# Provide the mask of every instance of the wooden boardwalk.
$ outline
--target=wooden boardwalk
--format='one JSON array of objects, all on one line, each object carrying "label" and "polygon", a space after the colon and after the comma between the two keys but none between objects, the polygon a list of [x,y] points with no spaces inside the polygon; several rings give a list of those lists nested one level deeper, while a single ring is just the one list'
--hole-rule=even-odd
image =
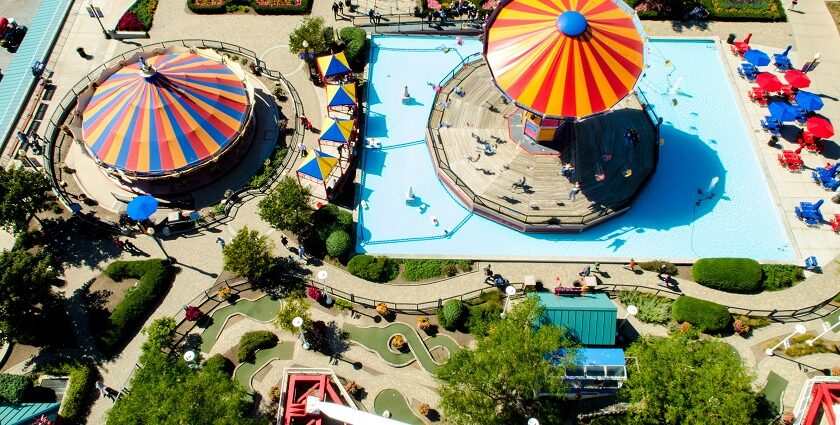
[{"label": "wooden boardwalk", "polygon": [[[499,90],[492,82],[489,71],[483,60],[464,67],[442,89],[436,98],[430,119],[427,139],[441,179],[477,212],[525,231],[561,232],[578,231],[612,214],[626,211],[654,168],[657,149],[657,135],[655,127],[635,96],[629,96],[608,113],[566,125],[561,134],[560,143],[552,143],[561,150],[545,155],[531,154],[519,144],[534,142],[510,139],[509,122],[515,124],[521,122],[515,106],[505,102]],[[625,142],[624,134],[629,129],[635,129],[639,135],[639,143],[634,146]],[[570,177],[563,176],[561,172],[564,163],[571,163],[575,168]],[[580,183],[580,191],[573,201],[569,196],[576,183]],[[514,185],[525,177],[525,189]],[[454,93],[456,86],[464,91],[463,97]],[[496,151],[488,154],[485,150],[488,144]]]}]

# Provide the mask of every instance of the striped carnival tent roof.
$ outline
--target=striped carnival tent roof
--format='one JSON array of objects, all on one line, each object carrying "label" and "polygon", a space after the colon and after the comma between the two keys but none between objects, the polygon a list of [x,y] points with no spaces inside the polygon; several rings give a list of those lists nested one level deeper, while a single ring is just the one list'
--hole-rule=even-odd
[{"label": "striped carnival tent roof", "polygon": [[250,111],[249,98],[243,81],[225,64],[211,58],[191,53],[167,53],[150,57],[121,67],[99,84],[82,113],[83,120],[82,127],[84,141],[92,152],[103,162],[120,170],[138,174],[157,175],[190,168],[214,157],[238,139],[244,123]]},{"label": "striped carnival tent roof", "polygon": [[578,118],[606,111],[615,105],[633,89],[644,67],[644,42],[646,36],[638,18],[630,7],[620,0],[505,0],[493,14],[486,28],[484,54],[496,85],[521,107],[542,116],[562,118]]},{"label": "striped carnival tent roof", "polygon": [[321,75],[323,77],[329,78],[340,75],[352,72],[344,52],[340,52],[333,55],[318,57],[316,61]]}]

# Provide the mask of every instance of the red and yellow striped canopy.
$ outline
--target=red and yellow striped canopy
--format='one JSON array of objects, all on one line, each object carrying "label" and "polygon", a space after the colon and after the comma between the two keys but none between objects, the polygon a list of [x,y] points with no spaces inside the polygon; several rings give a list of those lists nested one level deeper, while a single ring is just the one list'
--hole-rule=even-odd
[{"label": "red and yellow striped canopy", "polygon": [[503,3],[492,16],[486,30],[484,54],[496,84],[521,107],[543,116],[570,118],[579,118],[608,110],[632,90],[644,67],[644,41],[646,36],[638,19],[627,5],[620,0],[510,0]]},{"label": "red and yellow striped canopy", "polygon": [[195,54],[176,53],[158,55],[147,58],[147,62],[153,69],[152,74],[145,74],[140,63],[130,63],[118,70],[99,86],[84,110],[82,127],[85,142],[96,156],[105,163],[123,171],[147,175],[160,175],[193,167],[217,155],[237,139],[250,107],[248,95],[242,81],[228,66],[215,60]]}]

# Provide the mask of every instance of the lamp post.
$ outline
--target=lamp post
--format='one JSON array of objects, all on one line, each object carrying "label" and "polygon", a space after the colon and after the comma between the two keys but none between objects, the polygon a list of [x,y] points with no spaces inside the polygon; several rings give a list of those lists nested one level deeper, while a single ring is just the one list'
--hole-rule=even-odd
[{"label": "lamp post", "polygon": [[328,272],[325,270],[320,270],[316,276],[321,280],[323,285],[323,289],[325,296],[324,302],[328,307],[333,303],[333,299],[329,296],[328,288],[326,282],[328,276]]},{"label": "lamp post", "polygon": [[309,343],[306,341],[303,329],[302,330],[303,320],[301,317],[295,317],[292,321],[292,325],[300,331],[300,339],[302,342],[302,346],[304,350],[308,350],[310,347]]},{"label": "lamp post", "polygon": [[516,289],[512,286],[510,285],[505,288],[505,292],[507,296],[503,309],[503,311],[500,315],[501,318],[504,319],[506,318],[506,311],[509,305],[510,299],[511,296],[515,295],[516,291]]},{"label": "lamp post", "polygon": [[527,425],[539,425],[539,421],[535,418],[529,418],[527,422]]},{"label": "lamp post", "polygon": [[98,12],[96,8],[94,6],[92,2],[92,0],[89,0],[87,4],[94,16],[98,22],[102,30],[105,39],[110,39],[112,38],[110,33],[106,30],[102,22]]},{"label": "lamp post", "polygon": [[627,307],[627,311],[628,315],[623,321],[616,331],[616,335],[620,334],[619,333],[619,332],[628,321],[630,316],[635,316],[638,312],[638,308],[634,305],[628,305]]},{"label": "lamp post", "polygon": [[806,73],[812,71],[816,66],[818,62],[821,57],[821,53],[817,52],[813,57],[813,61],[807,64],[807,65],[803,73]]},{"label": "lamp post", "polygon": [[157,238],[156,233],[154,228],[150,226],[150,227],[146,228],[146,234],[150,236],[160,248],[164,255],[167,260],[171,258],[165,250],[161,241]]},{"label": "lamp post", "polygon": [[301,59],[305,61],[308,71],[310,80],[312,77],[312,69],[310,61],[314,58],[314,49],[309,48],[310,44],[307,40],[303,40],[302,44],[303,48],[300,54]]},{"label": "lamp post", "polygon": [[789,340],[794,336],[798,334],[800,335],[805,334],[807,330],[803,324],[797,324],[794,331],[789,335],[781,341],[774,346],[765,350],[765,354],[768,356],[773,356],[775,350],[781,346],[784,346],[784,348],[789,348],[790,344]]}]

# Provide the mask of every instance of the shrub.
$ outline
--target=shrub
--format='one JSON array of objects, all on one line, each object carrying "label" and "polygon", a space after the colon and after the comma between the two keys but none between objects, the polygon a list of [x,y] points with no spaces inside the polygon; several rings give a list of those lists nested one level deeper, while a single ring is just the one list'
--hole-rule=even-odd
[{"label": "shrub", "polygon": [[307,296],[317,302],[320,301],[323,296],[323,292],[319,289],[315,287],[308,287],[307,290]]},{"label": "shrub", "polygon": [[750,1],[736,0],[699,0],[700,3],[706,7],[710,14],[709,18],[718,21],[782,21],[786,20],[784,8],[779,0],[754,0]]},{"label": "shrub", "polygon": [[445,302],[441,308],[437,312],[438,321],[441,326],[447,329],[454,329],[461,321],[464,315],[466,308],[460,300],[452,299]]},{"label": "shrub", "polygon": [[467,328],[470,334],[476,337],[482,337],[488,335],[491,327],[501,320],[500,315],[503,309],[502,300],[502,294],[497,291],[483,293],[480,298],[483,303],[469,308],[469,314],[467,322]]},{"label": "shrub", "polygon": [[725,306],[711,302],[687,296],[680,296],[672,305],[672,313],[675,319],[680,322],[687,322],[697,327],[702,331],[709,333],[717,333],[726,329],[729,325],[731,321],[731,315]]},{"label": "shrub", "polygon": [[404,337],[400,335],[395,335],[391,338],[390,343],[391,347],[397,350],[400,350],[405,346],[406,342]]},{"label": "shrub", "polygon": [[292,320],[296,317],[301,317],[304,321],[304,326],[311,321],[311,316],[309,311],[310,307],[309,303],[304,299],[302,294],[299,296],[290,296],[286,298],[281,307],[276,313],[273,323],[276,326],[289,332],[296,333],[297,329],[292,324]]},{"label": "shrub", "polygon": [[352,240],[348,233],[342,230],[336,230],[330,234],[326,241],[326,248],[328,255],[334,258],[339,258],[349,251],[352,245]]},{"label": "shrub", "polygon": [[117,31],[146,31],[147,29],[143,23],[139,21],[135,13],[129,11],[125,12],[118,22],[117,27]]},{"label": "shrub", "polygon": [[191,321],[196,321],[205,315],[198,307],[192,306],[188,306],[185,312],[185,316],[186,320]]},{"label": "shrub", "polygon": [[348,381],[344,386],[344,387],[347,392],[352,398],[356,399],[361,390],[361,387],[354,381]]},{"label": "shrub", "polygon": [[418,411],[422,416],[427,417],[429,414],[431,409],[429,404],[424,402],[425,403],[420,403],[418,406]]},{"label": "shrub", "polygon": [[740,320],[735,320],[733,323],[733,329],[736,333],[741,334],[745,334],[749,333],[750,329],[750,327]]},{"label": "shrub", "polygon": [[66,358],[60,358],[39,367],[37,371],[56,376],[69,376],[69,385],[65,390],[65,394],[59,414],[71,423],[80,423],[87,410],[88,395],[93,388],[95,378],[93,370],[89,365],[79,362],[78,360]]},{"label": "shrub", "polygon": [[217,297],[223,300],[227,300],[233,295],[230,287],[224,287],[217,292]]},{"label": "shrub", "polygon": [[472,268],[472,261],[464,260],[446,260],[424,259],[410,259],[403,261],[403,272],[402,276],[405,280],[412,281],[416,281],[445,276],[451,277],[457,274],[459,270],[468,271]]},{"label": "shrub", "polygon": [[386,282],[393,279],[398,275],[399,271],[398,263],[386,257],[375,257],[368,255],[357,255],[350,259],[347,265],[348,272],[360,278],[375,282]]},{"label": "shrub", "polygon": [[697,261],[692,268],[692,279],[703,286],[727,292],[740,293],[755,293],[761,290],[762,271],[759,263],[754,260],[745,258],[705,258]]},{"label": "shrub", "polygon": [[426,331],[428,331],[431,327],[431,323],[427,317],[423,316],[422,316],[418,318],[418,326],[421,330]]},{"label": "shrub", "polygon": [[[265,185],[279,168],[282,164],[288,151],[287,148],[276,149],[272,159],[266,159],[260,169],[251,180],[248,185],[252,188],[259,188]],[[282,86],[278,86],[282,91]]]},{"label": "shrub", "polygon": [[664,265],[665,267],[664,272],[669,275],[674,276],[678,275],[678,270],[676,266],[672,263],[658,260],[653,260],[655,261],[642,262],[637,265],[643,270],[660,273],[660,268]]},{"label": "shrub", "polygon": [[244,333],[240,340],[237,352],[237,359],[239,363],[246,362],[252,363],[255,359],[255,354],[258,350],[271,348],[277,345],[278,341],[277,335],[269,331],[251,331]]},{"label": "shrub", "polygon": [[[133,14],[139,22],[142,28],[135,31],[143,31],[148,30],[152,27],[154,15],[158,4],[158,0],[137,0],[128,10],[123,16],[123,18],[129,13]],[[122,21],[122,17],[120,21]]]},{"label": "shrub", "polygon": [[357,71],[363,68],[367,60],[368,43],[366,31],[364,29],[355,27],[344,27],[339,32],[339,37],[345,44],[345,54],[351,67]]},{"label": "shrub", "polygon": [[226,376],[231,377],[233,374],[235,368],[233,363],[231,360],[219,353],[217,353],[206,360],[203,367],[219,370],[223,372]]},{"label": "shrub", "polygon": [[733,319],[739,320],[745,325],[752,329],[760,328],[767,326],[771,324],[771,320],[767,317],[761,316],[755,316],[735,315]]},{"label": "shrub", "polygon": [[353,308],[353,303],[349,301],[345,300],[341,298],[333,298],[334,302],[334,305],[338,308],[344,310],[352,310]]},{"label": "shrub", "polygon": [[163,260],[157,259],[130,261],[116,261],[112,263],[104,270],[104,274],[117,281],[127,278],[139,278],[139,282],[132,290],[128,291],[124,299],[114,308],[109,317],[107,327],[101,338],[103,351],[112,353],[118,343],[128,336],[128,332],[144,321],[143,318],[165,293],[171,281],[170,273]]},{"label": "shrub", "polygon": [[619,300],[626,305],[635,305],[638,309],[638,313],[636,317],[641,321],[646,323],[663,324],[667,323],[670,318],[672,300],[668,298],[635,291],[619,291],[617,295]]},{"label": "shrub", "polygon": [[0,376],[0,403],[2,402],[14,404],[21,403],[25,392],[32,387],[32,381],[25,376],[1,373]]},{"label": "shrub", "polygon": [[772,291],[784,289],[792,286],[804,279],[804,273],[801,267],[794,265],[786,265],[766,264],[761,266],[762,274],[763,278],[762,282],[765,290]]},{"label": "shrub", "polygon": [[390,312],[387,306],[383,303],[379,303],[376,307],[375,309],[377,313],[381,316],[387,316]]},{"label": "shrub", "polygon": [[259,14],[269,15],[272,14],[302,14],[310,11],[311,5],[311,0],[301,0],[297,1],[291,0],[251,0],[251,7]]},{"label": "shrub", "polygon": [[187,0],[187,6],[193,13],[200,14],[221,14],[226,12],[225,0]]}]

